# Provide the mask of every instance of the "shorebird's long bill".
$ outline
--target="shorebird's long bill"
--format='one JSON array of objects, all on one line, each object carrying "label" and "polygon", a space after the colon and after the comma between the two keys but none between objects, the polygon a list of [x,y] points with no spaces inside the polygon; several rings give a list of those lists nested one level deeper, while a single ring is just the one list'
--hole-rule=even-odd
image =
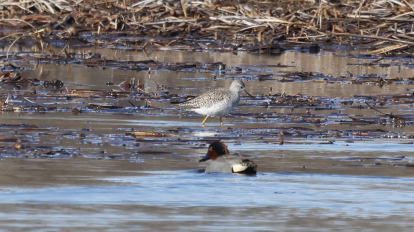
[{"label": "shorebird's long bill", "polygon": [[250,97],[255,98],[254,96],[247,92],[247,90],[243,90],[247,93],[245,94],[248,94]]}]

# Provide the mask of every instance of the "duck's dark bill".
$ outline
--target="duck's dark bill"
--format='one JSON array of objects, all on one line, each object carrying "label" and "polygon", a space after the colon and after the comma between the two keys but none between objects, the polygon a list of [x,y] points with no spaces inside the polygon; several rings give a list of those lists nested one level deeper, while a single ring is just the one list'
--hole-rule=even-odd
[{"label": "duck's dark bill", "polygon": [[203,162],[209,160],[210,158],[208,155],[208,153],[206,156],[199,160],[199,162]]}]

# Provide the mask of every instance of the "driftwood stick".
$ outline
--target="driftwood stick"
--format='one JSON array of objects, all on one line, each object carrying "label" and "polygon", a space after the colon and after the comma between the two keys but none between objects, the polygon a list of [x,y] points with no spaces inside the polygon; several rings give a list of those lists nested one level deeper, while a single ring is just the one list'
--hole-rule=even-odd
[{"label": "driftwood stick", "polygon": [[369,52],[369,54],[373,55],[377,55],[379,54],[388,52],[404,48],[408,47],[410,45],[404,44],[396,44],[398,45],[394,45],[386,47],[372,51]]},{"label": "driftwood stick", "polygon": [[131,8],[134,7],[138,6],[139,5],[144,5],[144,6],[149,4],[150,3],[157,1],[155,0],[146,0],[142,1],[139,1],[136,3],[130,6]]},{"label": "driftwood stick", "polygon": [[185,0],[181,0],[181,4],[182,8],[185,18],[189,17],[187,16],[187,12],[185,2]]},{"label": "driftwood stick", "polygon": [[27,24],[28,25],[34,29],[35,31],[37,30],[36,27],[35,27],[31,24],[23,20],[19,19],[0,19],[0,21],[16,21]]},{"label": "driftwood stick", "polygon": [[406,120],[405,118],[397,115],[394,115],[383,112],[369,104],[370,103],[366,102],[364,103],[372,109],[376,111],[381,114],[383,114],[391,118],[396,118]]},{"label": "driftwood stick", "polygon": [[280,130],[278,134],[279,140],[279,145],[283,145],[284,143],[283,137],[281,132]]},{"label": "driftwood stick", "polygon": [[339,36],[355,37],[364,38],[368,38],[381,40],[390,41],[388,42],[402,43],[410,45],[414,45],[414,42],[411,42],[402,40],[392,39],[384,37],[380,37],[376,36],[368,35],[350,34],[346,33],[336,33],[328,32],[328,35]]},{"label": "driftwood stick", "polygon": [[411,8],[411,9],[414,13],[414,8],[413,7],[407,0],[403,0],[406,5]]},{"label": "driftwood stick", "polygon": [[367,102],[364,103],[367,105],[367,106],[381,114],[383,114],[388,116],[390,115],[386,113],[379,110],[371,105]]},{"label": "driftwood stick", "polygon": [[66,44],[62,50],[61,50],[57,56],[60,56],[67,48],[69,44],[67,42]]},{"label": "driftwood stick", "polygon": [[372,64],[380,61],[384,59],[384,57],[381,57],[371,62],[370,63]]}]

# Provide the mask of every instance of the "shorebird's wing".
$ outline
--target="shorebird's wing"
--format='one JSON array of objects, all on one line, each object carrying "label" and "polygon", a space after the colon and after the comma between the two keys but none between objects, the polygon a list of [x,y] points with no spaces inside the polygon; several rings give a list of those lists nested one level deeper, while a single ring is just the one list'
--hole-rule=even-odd
[{"label": "shorebird's wing", "polygon": [[192,99],[179,103],[179,106],[189,106],[197,108],[204,108],[204,107],[208,108],[217,103],[221,102],[227,98],[228,98],[228,96],[227,92],[223,89],[218,89],[216,90],[212,90]]}]

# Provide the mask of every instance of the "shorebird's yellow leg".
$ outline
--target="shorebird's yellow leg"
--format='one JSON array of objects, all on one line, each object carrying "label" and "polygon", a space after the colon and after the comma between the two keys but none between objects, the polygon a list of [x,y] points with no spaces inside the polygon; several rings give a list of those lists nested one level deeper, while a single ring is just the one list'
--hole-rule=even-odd
[{"label": "shorebird's yellow leg", "polygon": [[204,120],[203,120],[201,124],[203,124],[203,126],[209,116],[207,115]]},{"label": "shorebird's yellow leg", "polygon": [[223,125],[222,118],[220,116],[220,124],[221,126],[219,127],[223,127]]}]

